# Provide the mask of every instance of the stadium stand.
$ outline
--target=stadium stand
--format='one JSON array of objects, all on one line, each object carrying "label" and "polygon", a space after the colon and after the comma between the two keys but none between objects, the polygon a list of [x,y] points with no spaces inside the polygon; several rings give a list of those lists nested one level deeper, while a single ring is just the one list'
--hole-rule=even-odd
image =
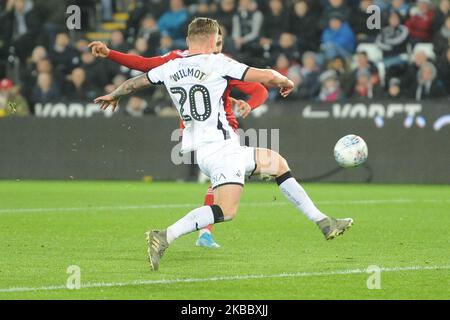
[{"label": "stadium stand", "polygon": [[[188,21],[194,16],[206,16],[218,19],[225,29],[224,53],[246,63],[260,67],[272,67],[296,80],[297,91],[291,99],[323,101],[332,102],[364,97],[370,99],[389,94],[390,84],[399,84],[404,97],[414,100],[431,99],[436,96],[429,92],[430,85],[424,85],[423,74],[432,76],[432,92],[448,97],[450,93],[449,78],[450,9],[449,0],[432,1],[428,0],[409,1],[405,0],[268,0],[103,0],[99,1],[87,0],[68,1],[60,0],[0,0],[0,78],[3,84],[0,88],[4,108],[12,97],[23,97],[21,110],[30,108],[17,115],[33,114],[35,103],[90,100],[95,96],[111,90],[126,79],[140,73],[117,65],[105,59],[93,59],[86,45],[93,40],[105,41],[111,49],[146,56],[163,55],[175,49],[186,49],[184,40]],[[158,106],[168,102],[163,90],[152,89],[129,103],[124,112],[129,114],[142,109],[142,114],[158,114]],[[81,30],[68,30],[66,26],[66,8],[70,5],[80,6],[82,21]],[[370,30],[363,26],[368,17],[366,10],[370,5],[378,5],[381,10],[382,30]],[[270,94],[271,99],[277,99],[277,94]],[[3,111],[2,116],[11,114]]]}]

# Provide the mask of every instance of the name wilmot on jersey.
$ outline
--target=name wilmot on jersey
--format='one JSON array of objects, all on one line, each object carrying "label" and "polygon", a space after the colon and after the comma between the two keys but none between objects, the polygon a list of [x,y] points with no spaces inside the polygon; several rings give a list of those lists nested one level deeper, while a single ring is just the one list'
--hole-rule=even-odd
[{"label": "name wilmot on jersey", "polygon": [[197,69],[191,68],[186,68],[188,69],[184,69],[180,70],[174,74],[172,75],[170,75],[170,79],[175,82],[179,81],[181,79],[188,77],[193,77],[201,81],[205,79],[206,73],[203,72]]}]

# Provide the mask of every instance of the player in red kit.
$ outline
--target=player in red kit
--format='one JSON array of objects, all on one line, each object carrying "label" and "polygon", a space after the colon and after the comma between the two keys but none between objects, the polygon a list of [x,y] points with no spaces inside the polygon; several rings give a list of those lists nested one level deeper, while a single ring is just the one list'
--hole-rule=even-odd
[{"label": "player in red kit", "polygon": [[[226,117],[231,127],[235,130],[239,129],[239,124],[233,111],[233,106],[236,106],[238,111],[243,118],[247,117],[251,111],[257,108],[267,100],[268,96],[268,92],[266,88],[259,83],[251,83],[230,79],[227,87],[223,95],[223,99],[225,107]],[[102,42],[95,41],[88,45],[95,57],[103,57],[134,70],[147,72],[164,64],[172,60],[184,57],[188,55],[188,51],[175,50],[163,56],[159,56],[146,58],[138,55],[126,54],[110,49]],[[212,229],[212,224],[201,230],[200,230],[196,245],[201,247],[216,248],[220,247],[214,240],[211,233]],[[233,87],[250,97],[247,101],[233,99],[230,95]],[[204,205],[214,205],[214,200],[213,189],[209,187],[204,200]],[[223,43],[221,33],[216,44],[216,53],[221,53]],[[181,120],[181,126],[183,129],[183,123]]]}]

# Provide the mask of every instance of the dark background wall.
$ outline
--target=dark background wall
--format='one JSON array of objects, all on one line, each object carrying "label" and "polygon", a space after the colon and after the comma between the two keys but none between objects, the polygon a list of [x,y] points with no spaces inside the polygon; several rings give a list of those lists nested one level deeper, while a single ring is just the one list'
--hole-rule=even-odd
[{"label": "dark background wall", "polygon": [[[58,118],[10,118],[0,120],[0,179],[141,179],[145,176],[151,176],[156,180],[188,180],[193,171],[190,165],[174,165],[171,160],[171,152],[178,142],[170,140],[173,132],[178,126],[177,118],[159,118],[151,117],[135,119],[118,116],[107,119],[103,117],[62,119]],[[414,124],[409,128],[404,127],[405,116],[399,116],[385,121],[382,127],[376,126],[373,117],[307,119],[304,114],[296,113],[280,115],[268,115],[247,120],[243,124],[245,128],[268,129],[279,129],[281,153],[287,158],[296,176],[302,179],[316,181],[329,181],[391,183],[450,183],[450,124],[437,131],[433,127],[433,121],[443,113],[427,117],[427,124],[423,127]],[[333,157],[333,146],[339,138],[350,133],[358,134],[366,140],[369,148],[369,160],[365,166],[355,169],[335,170],[337,166]]]}]

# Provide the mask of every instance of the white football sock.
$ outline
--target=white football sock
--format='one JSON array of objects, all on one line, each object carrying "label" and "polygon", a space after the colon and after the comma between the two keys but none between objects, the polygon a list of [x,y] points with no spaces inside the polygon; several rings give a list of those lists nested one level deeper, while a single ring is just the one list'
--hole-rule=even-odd
[{"label": "white football sock", "polygon": [[282,192],[291,203],[293,203],[296,208],[307,216],[310,221],[317,222],[327,217],[327,216],[322,213],[314,204],[300,184],[291,176],[290,172],[276,179]]},{"label": "white football sock", "polygon": [[205,206],[194,209],[185,216],[169,227],[167,229],[167,239],[169,244],[181,236],[201,229],[209,225],[215,223],[215,219],[213,210],[211,206]]}]

